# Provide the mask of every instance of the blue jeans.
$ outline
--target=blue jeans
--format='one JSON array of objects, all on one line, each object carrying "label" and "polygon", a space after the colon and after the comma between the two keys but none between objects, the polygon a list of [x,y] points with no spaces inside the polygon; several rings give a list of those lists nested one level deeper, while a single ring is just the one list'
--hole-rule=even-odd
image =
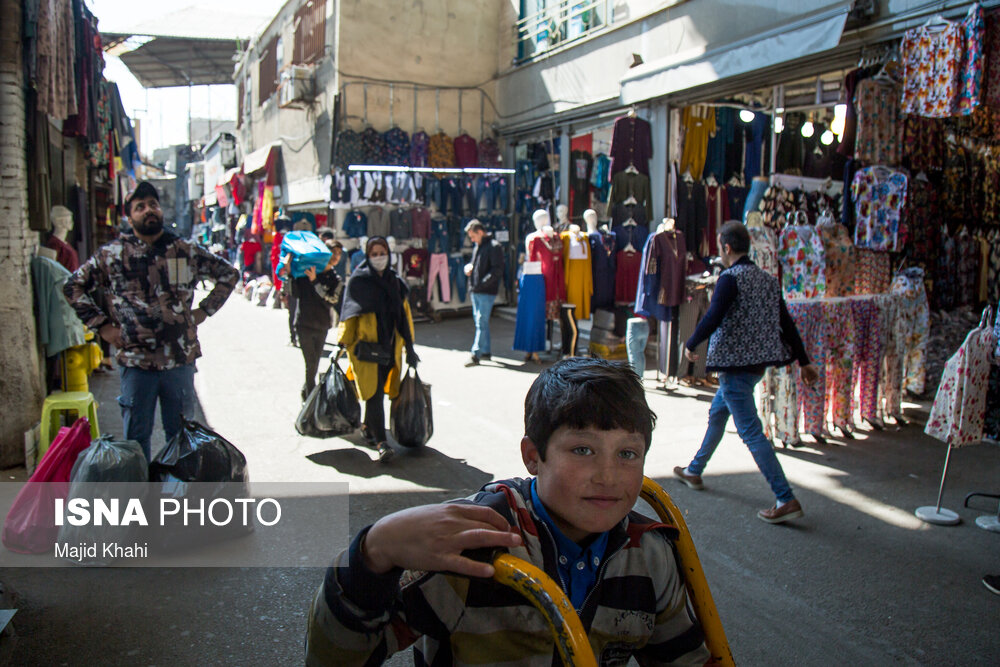
[{"label": "blue jeans", "polygon": [[159,401],[162,424],[167,444],[181,429],[184,416],[192,417],[194,394],[194,363],[168,370],[158,371],[127,367],[121,368],[121,385],[118,400],[122,413],[125,439],[137,441],[142,447],[147,459],[151,461],[151,448],[150,441],[153,429],[156,406]]},{"label": "blue jeans", "polygon": [[430,176],[425,176],[423,188],[424,188],[424,198],[425,204],[429,206],[433,202],[440,211],[441,207],[441,186],[438,178]]},{"label": "blue jeans", "polygon": [[689,473],[700,476],[711,457],[722,439],[728,419],[732,415],[738,433],[750,451],[758,467],[770,485],[777,500],[784,502],[792,500],[794,496],[770,442],[764,434],[754,401],[754,388],[761,378],[762,374],[743,372],[721,372],[719,376],[719,387],[710,407],[708,427],[701,447],[687,467]]},{"label": "blue jeans", "polygon": [[493,202],[491,208],[507,210],[509,195],[509,185],[507,176],[501,176],[491,183],[490,190],[493,196]]},{"label": "blue jeans", "polygon": [[497,295],[472,292],[471,297],[476,334],[471,352],[475,356],[491,355],[491,345],[489,323],[491,312]]},{"label": "blue jeans", "polygon": [[450,277],[458,297],[459,302],[464,302],[466,298],[468,280],[464,273],[464,266],[470,258],[462,257],[448,257],[448,264]]},{"label": "blue jeans", "polygon": [[[492,211],[494,207],[494,195],[493,190],[486,176],[479,176],[475,182],[475,205],[472,209],[473,213],[480,210]],[[488,205],[484,205],[484,197],[487,204]]]},{"label": "blue jeans", "polygon": [[629,364],[641,379],[644,374],[646,365],[645,350],[648,340],[650,331],[648,321],[643,318],[631,318],[627,321],[626,338],[627,353]]}]

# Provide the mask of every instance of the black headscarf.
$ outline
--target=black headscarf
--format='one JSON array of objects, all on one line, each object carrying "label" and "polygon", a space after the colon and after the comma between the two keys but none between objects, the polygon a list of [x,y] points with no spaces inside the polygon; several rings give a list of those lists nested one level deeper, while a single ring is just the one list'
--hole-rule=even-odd
[{"label": "black headscarf", "polygon": [[366,313],[374,313],[377,321],[378,342],[384,347],[390,348],[396,331],[400,334],[407,343],[412,342],[403,304],[410,290],[389,265],[380,275],[370,264],[369,259],[370,253],[374,245],[382,245],[388,250],[388,242],[382,237],[371,237],[366,246],[366,257],[352,273],[345,289],[340,316],[342,322]]}]

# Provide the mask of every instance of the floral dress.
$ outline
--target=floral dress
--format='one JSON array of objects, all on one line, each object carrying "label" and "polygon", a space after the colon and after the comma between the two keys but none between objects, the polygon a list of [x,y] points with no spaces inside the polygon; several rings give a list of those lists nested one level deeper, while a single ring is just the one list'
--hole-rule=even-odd
[{"label": "floral dress", "polygon": [[902,344],[906,352],[903,364],[903,376],[901,388],[915,395],[924,394],[926,379],[926,360],[929,335],[929,305],[924,283],[924,270],[918,267],[910,267],[899,272],[893,280],[891,290],[893,294],[900,297],[898,314],[902,329]]},{"label": "floral dress", "polygon": [[901,135],[903,127],[900,118],[900,105],[901,87],[894,81],[881,81],[876,78],[862,80],[857,86],[855,97],[858,119],[855,149],[855,158],[869,164],[898,165],[901,159]]},{"label": "floral dress", "polygon": [[965,42],[963,26],[957,22],[950,22],[943,28],[923,26],[906,32],[901,42],[901,55],[904,79],[902,107],[903,112],[939,118],[952,116],[962,88],[962,58]]},{"label": "floral dress", "polygon": [[789,225],[781,233],[778,256],[782,272],[782,287],[786,299],[824,297],[826,290],[824,245],[815,228],[808,225]]},{"label": "floral dress", "polygon": [[985,315],[978,328],[971,330],[961,348],[947,361],[924,432],[955,447],[977,443],[982,439],[991,359],[995,344],[993,331],[987,326]]},{"label": "floral dress", "polygon": [[983,54],[985,26],[982,9],[980,3],[974,3],[962,23],[965,40],[965,50],[963,56],[961,68],[961,88],[956,111],[958,115],[969,115],[980,106],[983,74]]},{"label": "floral dress", "polygon": [[779,277],[779,267],[777,235],[773,229],[762,226],[748,226],[747,230],[750,236],[751,244],[748,255],[750,260],[760,268],[775,278]]}]

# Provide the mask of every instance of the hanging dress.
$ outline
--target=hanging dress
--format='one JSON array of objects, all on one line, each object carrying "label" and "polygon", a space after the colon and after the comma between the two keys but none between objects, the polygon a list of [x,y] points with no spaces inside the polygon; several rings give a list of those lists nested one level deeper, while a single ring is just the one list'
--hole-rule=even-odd
[{"label": "hanging dress", "polygon": [[541,262],[524,262],[522,273],[520,277],[514,341],[512,346],[514,350],[530,353],[545,351],[545,313],[546,283],[542,271]]},{"label": "hanging dress", "polygon": [[822,241],[815,228],[803,224],[787,225],[781,233],[778,254],[782,272],[782,282],[783,292],[786,299],[824,297],[826,292],[825,271],[825,255]]},{"label": "hanging dress", "polygon": [[565,282],[563,266],[563,248],[561,239],[554,234],[550,237],[540,234],[529,242],[529,261],[536,261],[541,262],[545,285],[546,320],[559,320],[559,307],[565,300]]},{"label": "hanging dress", "polygon": [[946,364],[924,432],[953,446],[961,446],[977,443],[983,436],[986,398],[991,359],[995,343],[993,333],[987,325],[985,312],[979,327],[970,331],[964,343]]},{"label": "hanging dress", "polygon": [[855,265],[854,258],[854,244],[847,229],[844,225],[833,222],[819,222],[816,227],[822,241],[824,249],[826,289],[826,297],[833,297],[847,296],[853,294]]},{"label": "hanging dress", "polygon": [[575,305],[575,316],[577,320],[589,319],[591,312],[591,297],[593,293],[593,279],[592,260],[589,241],[586,234],[578,231],[566,231],[561,234],[562,249],[565,265],[566,302]]}]

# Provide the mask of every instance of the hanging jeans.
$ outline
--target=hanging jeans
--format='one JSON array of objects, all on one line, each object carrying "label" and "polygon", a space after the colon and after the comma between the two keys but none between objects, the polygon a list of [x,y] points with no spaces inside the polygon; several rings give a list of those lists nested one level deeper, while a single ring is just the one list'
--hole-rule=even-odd
[{"label": "hanging jeans", "polygon": [[439,282],[439,290],[441,302],[445,303],[451,301],[451,293],[448,266],[448,256],[444,253],[435,253],[430,255],[429,260],[429,268],[427,282],[427,298],[430,302],[435,282]]},{"label": "hanging jeans", "polygon": [[466,262],[465,257],[450,257],[449,255],[448,260],[449,272],[460,303],[466,301],[467,283],[467,279],[464,273],[464,266]]},{"label": "hanging jeans", "polygon": [[157,403],[159,403],[162,424],[167,444],[181,429],[184,417],[193,417],[195,364],[188,364],[167,370],[148,370],[130,367],[121,367],[120,393],[118,400],[122,415],[125,438],[139,443],[145,453],[147,460],[151,461],[151,440]]},{"label": "hanging jeans", "polygon": [[777,500],[784,502],[792,500],[794,496],[775,454],[771,443],[763,432],[754,401],[754,388],[761,379],[761,374],[745,372],[720,372],[719,377],[720,384],[710,407],[708,427],[700,448],[688,466],[688,472],[695,475],[701,475],[722,439],[730,416],[732,416],[738,433],[750,451],[759,469],[769,484]]},{"label": "hanging jeans", "polygon": [[441,185],[439,179],[431,176],[427,176],[424,181],[424,197],[425,205],[429,206],[432,202],[437,207],[440,212],[442,202],[441,195]]},{"label": "hanging jeans", "polygon": [[852,377],[852,385],[858,388],[858,406],[862,418],[870,420],[877,418],[879,366],[881,356],[880,343],[881,336],[878,309],[873,299],[851,301],[853,323],[855,331],[854,362]]},{"label": "hanging jeans", "polygon": [[646,363],[645,351],[650,331],[648,321],[644,318],[639,317],[627,319],[626,341],[628,360],[631,367],[641,379],[644,375]]},{"label": "hanging jeans", "polygon": [[823,312],[823,302],[815,302],[790,301],[787,306],[800,334],[806,353],[818,371],[819,377],[814,385],[808,386],[798,377],[796,386],[799,402],[799,410],[802,420],[802,431],[813,434],[821,434],[824,430],[825,413],[826,381],[827,322]]},{"label": "hanging jeans", "polygon": [[440,180],[440,195],[439,210],[443,215],[447,215],[450,211],[453,215],[460,216],[462,212],[463,191],[461,181],[455,178],[445,178]]},{"label": "hanging jeans", "polygon": [[471,351],[474,356],[479,357],[486,355],[491,355],[491,343],[489,323],[492,309],[496,298],[495,294],[478,293],[472,292],[471,297],[473,312],[473,318],[475,326],[475,336]]}]

